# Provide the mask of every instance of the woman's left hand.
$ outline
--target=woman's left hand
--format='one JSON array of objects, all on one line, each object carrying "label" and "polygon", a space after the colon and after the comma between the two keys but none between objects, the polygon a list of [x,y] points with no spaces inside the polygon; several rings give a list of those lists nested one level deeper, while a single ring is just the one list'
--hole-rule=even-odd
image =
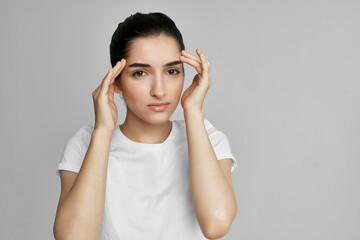
[{"label": "woman's left hand", "polygon": [[210,74],[210,64],[204,53],[198,49],[196,51],[199,57],[196,56],[182,49],[182,54],[180,57],[180,61],[187,63],[195,68],[198,73],[195,76],[191,85],[185,91],[181,99],[181,104],[185,112],[186,111],[202,111],[202,105],[204,101],[207,92],[211,84]]}]

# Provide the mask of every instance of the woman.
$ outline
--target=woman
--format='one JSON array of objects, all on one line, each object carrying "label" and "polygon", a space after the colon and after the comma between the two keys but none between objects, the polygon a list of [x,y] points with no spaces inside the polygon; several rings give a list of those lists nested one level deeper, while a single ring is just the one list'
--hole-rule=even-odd
[{"label": "woman", "polygon": [[[202,105],[206,94],[211,84],[209,73],[210,64],[204,53],[197,49],[197,56],[185,51],[182,36],[175,24],[169,17],[161,13],[135,13],[119,24],[112,37],[110,48],[111,62],[112,66],[100,84],[92,93],[95,111],[95,126],[85,125],[66,144],[58,169],[61,179],[61,192],[54,227],[54,235],[56,239],[191,239],[220,238],[227,233],[237,212],[237,204],[231,180],[231,172],[235,169],[237,161],[232,154],[227,137],[207,120],[203,118]],[[184,80],[184,62],[195,68],[198,73],[181,97],[181,104],[184,114],[184,120],[169,121],[177,106],[182,92]],[[118,112],[114,100],[114,93],[122,93],[127,107],[126,119],[122,125],[117,125]]]}]

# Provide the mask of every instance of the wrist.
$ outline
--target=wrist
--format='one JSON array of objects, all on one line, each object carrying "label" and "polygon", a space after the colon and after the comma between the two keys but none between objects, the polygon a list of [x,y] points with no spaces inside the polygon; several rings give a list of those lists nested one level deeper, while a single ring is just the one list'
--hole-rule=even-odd
[{"label": "wrist", "polygon": [[191,116],[198,116],[203,117],[203,114],[201,110],[195,109],[186,109],[188,110],[184,110],[184,116],[185,118]]},{"label": "wrist", "polygon": [[113,131],[106,130],[102,129],[94,128],[93,133],[92,131],[92,136],[101,137],[108,138],[112,138]]}]

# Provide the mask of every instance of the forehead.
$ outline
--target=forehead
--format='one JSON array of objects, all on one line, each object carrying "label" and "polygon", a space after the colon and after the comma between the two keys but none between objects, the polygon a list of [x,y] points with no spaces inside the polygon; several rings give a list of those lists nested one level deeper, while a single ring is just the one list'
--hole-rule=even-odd
[{"label": "forehead", "polygon": [[136,62],[147,63],[153,65],[162,65],[165,63],[170,62],[175,60],[179,60],[180,54],[181,56],[181,51],[177,42],[175,38],[167,36],[162,34],[158,36],[145,37],[135,39],[131,45],[129,51],[129,55],[127,61],[131,64],[132,62]]}]

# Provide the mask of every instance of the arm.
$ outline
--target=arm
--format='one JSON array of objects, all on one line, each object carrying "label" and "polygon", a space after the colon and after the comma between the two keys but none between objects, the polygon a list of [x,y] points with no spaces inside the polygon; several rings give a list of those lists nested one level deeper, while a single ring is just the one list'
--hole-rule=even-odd
[{"label": "arm", "polygon": [[59,202],[59,205],[54,225],[54,235],[56,239],[97,239],[100,231],[104,211],[105,197],[106,181],[108,160],[112,135],[107,131],[94,130],[92,133],[91,140],[81,168],[71,189],[62,202]]},{"label": "arm", "polygon": [[221,168],[210,141],[203,121],[203,115],[201,111],[184,111],[188,144],[189,156],[189,165],[191,189],[192,200],[196,216],[200,226],[204,234],[207,238],[215,239],[224,236],[228,231],[237,212],[237,205],[235,196],[233,191]]},{"label": "arm", "polygon": [[87,152],[79,172],[73,185],[69,187],[73,178],[68,175],[66,181],[61,181],[66,183],[66,192],[61,192],[67,196],[61,196],[60,199],[53,230],[56,239],[74,239],[78,240],[85,239],[97,239],[101,228],[103,217],[105,201],[107,171],[110,147],[113,132],[116,125],[118,113],[114,99],[114,92],[120,93],[121,89],[115,84],[114,80],[120,73],[126,64],[126,59],[121,59],[114,67],[109,69],[101,84],[92,93],[94,103],[95,117],[95,124]]}]

